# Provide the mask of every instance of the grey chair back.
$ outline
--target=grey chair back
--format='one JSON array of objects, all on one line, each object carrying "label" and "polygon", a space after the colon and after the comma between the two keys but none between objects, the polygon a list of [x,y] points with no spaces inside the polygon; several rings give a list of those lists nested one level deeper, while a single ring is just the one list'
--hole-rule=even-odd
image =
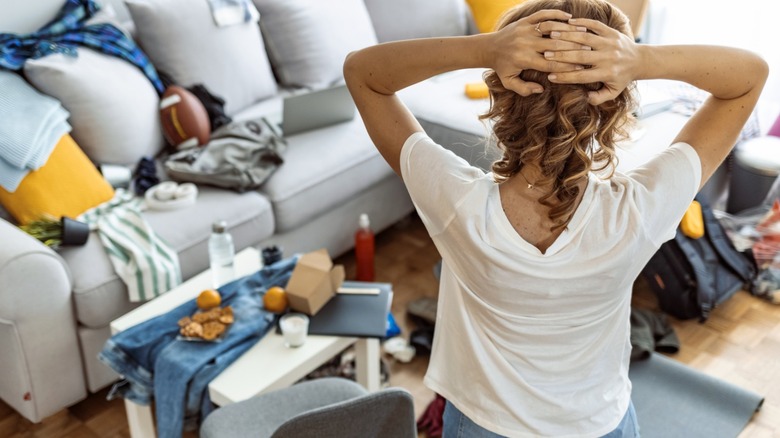
[{"label": "grey chair back", "polygon": [[416,438],[417,435],[412,396],[405,390],[398,388],[388,388],[380,391],[308,411],[290,419],[284,423],[272,434],[272,438],[358,438],[373,437]]}]

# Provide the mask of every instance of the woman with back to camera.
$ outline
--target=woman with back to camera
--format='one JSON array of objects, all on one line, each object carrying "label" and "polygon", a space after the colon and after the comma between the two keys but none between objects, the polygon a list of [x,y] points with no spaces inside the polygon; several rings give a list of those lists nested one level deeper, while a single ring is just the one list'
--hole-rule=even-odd
[{"label": "woman with back to camera", "polygon": [[[424,384],[448,400],[444,416],[444,437],[538,436],[573,437],[638,436],[628,371],[630,349],[629,320],[632,283],[662,242],[670,239],[693,197],[727,155],[757,101],[768,73],[765,61],[748,51],[716,46],[650,46],[634,44],[626,17],[604,0],[528,0],[504,15],[497,32],[471,36],[400,41],[370,47],[348,55],[344,69],[347,83],[371,137],[383,157],[402,178],[425,225],[443,259],[434,345]],[[472,67],[487,68],[486,80],[490,90],[493,133],[504,154],[487,175],[432,141],[395,93],[403,88],[443,72]],[[642,166],[624,174],[614,172],[615,142],[622,137],[632,109],[634,80],[669,79],[687,82],[711,94],[667,149]]]}]

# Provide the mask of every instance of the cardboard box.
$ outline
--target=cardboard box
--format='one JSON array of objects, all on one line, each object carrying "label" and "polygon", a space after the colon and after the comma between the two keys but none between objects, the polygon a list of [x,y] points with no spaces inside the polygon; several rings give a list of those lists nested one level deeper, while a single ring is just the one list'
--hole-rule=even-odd
[{"label": "cardboard box", "polygon": [[316,314],[334,295],[345,279],[345,271],[342,265],[334,265],[326,249],[322,249],[301,255],[294,269],[286,288],[290,309],[312,315]]}]

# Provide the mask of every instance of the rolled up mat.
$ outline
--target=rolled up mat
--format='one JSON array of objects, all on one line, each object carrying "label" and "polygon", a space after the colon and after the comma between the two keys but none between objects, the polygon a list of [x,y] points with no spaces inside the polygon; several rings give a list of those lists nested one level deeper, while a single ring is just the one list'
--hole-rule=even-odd
[{"label": "rolled up mat", "polygon": [[645,438],[698,438],[733,438],[739,435],[763,402],[762,396],[705,374],[662,355],[652,354],[648,359],[631,363],[629,375],[633,385],[632,398],[636,410],[641,436]]}]

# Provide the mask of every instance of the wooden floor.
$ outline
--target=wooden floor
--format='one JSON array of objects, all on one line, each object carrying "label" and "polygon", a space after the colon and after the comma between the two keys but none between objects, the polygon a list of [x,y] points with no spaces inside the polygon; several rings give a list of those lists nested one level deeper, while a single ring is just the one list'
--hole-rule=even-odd
[{"label": "wooden floor", "polygon": [[[764,395],[766,400],[761,411],[757,414],[739,438],[780,437],[780,307],[740,292],[716,310],[704,325],[691,321],[672,321],[682,344],[681,351],[672,357],[706,373]],[[439,257],[418,218],[413,216],[377,236],[377,281],[393,282],[394,288],[393,314],[407,337],[413,325],[405,316],[406,302],[421,296],[436,297],[437,283],[431,270]],[[5,404],[0,401],[0,437],[129,437],[123,404],[120,400],[107,402],[104,391],[37,424],[33,424],[23,419]],[[421,382],[428,363],[427,357],[416,357],[410,364],[390,363],[391,384],[408,389],[414,395],[416,416],[419,416],[434,396],[433,392],[423,386]],[[639,307],[656,308],[655,299],[640,280],[635,289],[634,304]],[[337,260],[347,266],[348,278],[354,271],[354,261],[350,253]]]}]

